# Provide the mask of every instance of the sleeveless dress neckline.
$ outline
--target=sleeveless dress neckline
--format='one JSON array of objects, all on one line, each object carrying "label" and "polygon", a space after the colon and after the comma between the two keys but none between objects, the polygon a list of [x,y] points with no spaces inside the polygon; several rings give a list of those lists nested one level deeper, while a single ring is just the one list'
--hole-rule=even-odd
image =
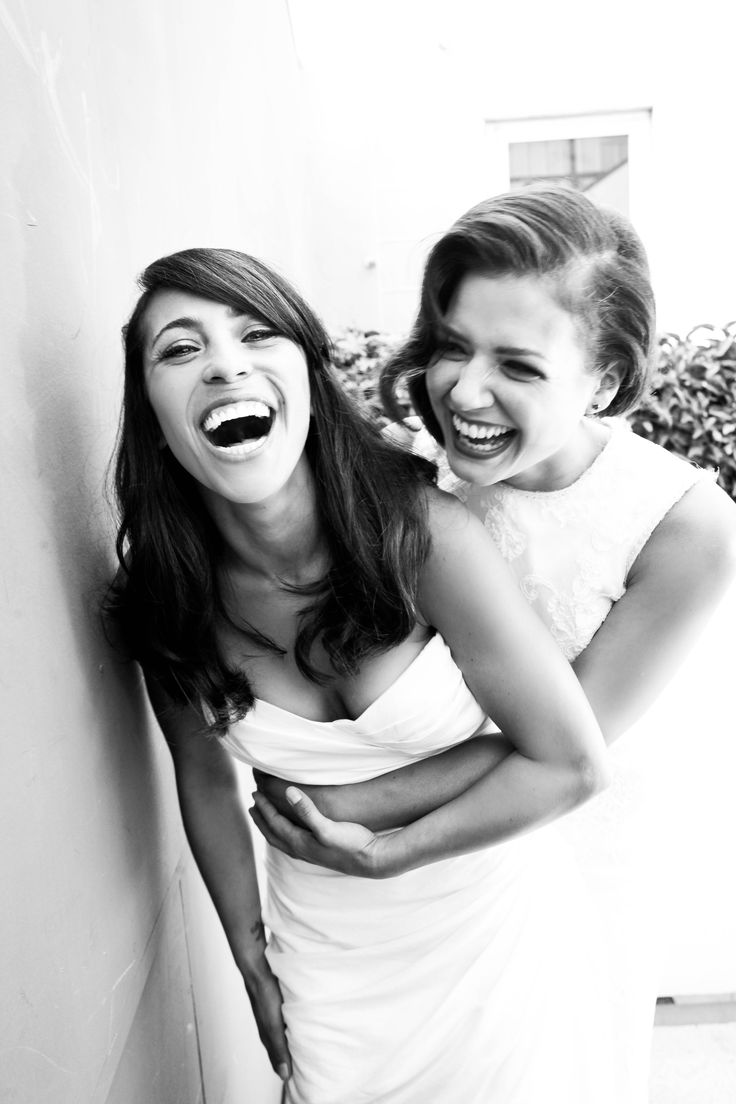
[{"label": "sleeveless dress neckline", "polygon": [[602,418],[598,420],[608,429],[608,435],[592,461],[572,482],[563,487],[550,490],[525,489],[516,487],[505,481],[498,482],[495,487],[502,487],[514,494],[532,497],[544,496],[545,499],[579,493],[582,489],[584,484],[597,476],[599,468],[605,465],[615,447],[614,442],[621,431],[621,427],[617,424],[617,420],[609,418]]}]

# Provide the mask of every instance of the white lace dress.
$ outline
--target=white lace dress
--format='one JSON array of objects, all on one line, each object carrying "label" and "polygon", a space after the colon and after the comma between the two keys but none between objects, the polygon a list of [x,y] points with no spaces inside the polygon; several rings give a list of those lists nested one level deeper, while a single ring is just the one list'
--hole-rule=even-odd
[{"label": "white lace dress", "polygon": [[[473,487],[455,478],[427,432],[422,430],[414,447],[440,463],[440,485],[456,494],[482,519],[517,578],[522,591],[571,662],[582,652],[626,588],[626,579],[636,558],[664,514],[699,480],[712,476],[634,434],[622,419],[603,419],[610,430],[609,440],[589,469],[572,486],[552,492],[528,492],[500,484],[490,488]],[[612,980],[616,1100],[624,1104],[643,1104],[647,1099],[648,1067],[657,980],[657,906],[652,897],[658,787],[671,719],[662,701],[612,746],[613,781],[609,789],[558,825],[574,852],[593,898]]]}]

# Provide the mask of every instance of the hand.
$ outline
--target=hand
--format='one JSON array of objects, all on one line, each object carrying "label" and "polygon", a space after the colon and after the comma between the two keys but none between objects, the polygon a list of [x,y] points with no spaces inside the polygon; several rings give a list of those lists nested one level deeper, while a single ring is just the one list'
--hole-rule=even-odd
[{"label": "hand", "polygon": [[300,824],[295,824],[281,814],[263,793],[253,793],[254,805],[249,812],[255,824],[271,845],[291,857],[351,875],[374,878],[385,877],[397,871],[391,870],[389,836],[377,836],[366,827],[350,822],[336,822],[322,815],[309,797],[294,786],[288,786],[284,794]]},{"label": "hand", "polygon": [[266,1049],[273,1069],[283,1082],[288,1080],[292,1071],[282,1012],[282,997],[277,980],[264,958],[257,970],[243,970],[243,977],[261,1041]]},{"label": "hand", "polygon": [[[295,824],[301,826],[301,822],[293,804],[286,798],[286,791],[291,787],[293,783],[254,768],[253,775],[258,791],[264,795],[280,814]],[[311,786],[301,786],[301,792],[306,794],[319,808],[322,813],[328,816],[332,816],[329,804],[325,801],[324,791],[331,787]]]}]

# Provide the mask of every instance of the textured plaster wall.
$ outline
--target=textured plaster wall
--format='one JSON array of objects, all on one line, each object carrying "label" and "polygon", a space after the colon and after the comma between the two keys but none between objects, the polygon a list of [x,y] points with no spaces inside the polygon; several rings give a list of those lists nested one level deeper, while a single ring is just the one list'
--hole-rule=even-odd
[{"label": "textured plaster wall", "polygon": [[299,81],[285,5],[221,0],[214,7],[189,0],[117,3],[100,0],[12,0],[0,4],[0,189],[0,331],[3,335],[1,444],[2,764],[0,775],[0,855],[4,903],[0,915],[0,1098],[10,1104],[188,1104],[195,1101],[269,1104],[276,1092],[225,947],[183,842],[167,753],[146,712],[137,677],[107,647],[95,613],[97,596],[112,568],[110,520],[101,487],[115,432],[121,377],[119,328],[134,302],[136,273],[157,255],[192,244],[225,244],[258,252],[297,278],[302,274],[303,181]]}]

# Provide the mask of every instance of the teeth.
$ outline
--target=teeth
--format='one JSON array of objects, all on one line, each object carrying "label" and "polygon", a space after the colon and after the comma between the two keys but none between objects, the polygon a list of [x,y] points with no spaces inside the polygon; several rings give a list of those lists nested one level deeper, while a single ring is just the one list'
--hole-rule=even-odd
[{"label": "teeth", "polygon": [[271,414],[270,408],[263,402],[259,400],[244,400],[233,403],[225,404],[212,410],[207,416],[203,423],[204,431],[212,432],[225,422],[236,418],[251,417],[258,417],[269,418]]},{"label": "teeth", "polygon": [[453,426],[458,433],[475,440],[491,440],[507,433],[513,428],[509,426],[491,425],[466,422],[457,415],[452,415],[452,422]]}]

